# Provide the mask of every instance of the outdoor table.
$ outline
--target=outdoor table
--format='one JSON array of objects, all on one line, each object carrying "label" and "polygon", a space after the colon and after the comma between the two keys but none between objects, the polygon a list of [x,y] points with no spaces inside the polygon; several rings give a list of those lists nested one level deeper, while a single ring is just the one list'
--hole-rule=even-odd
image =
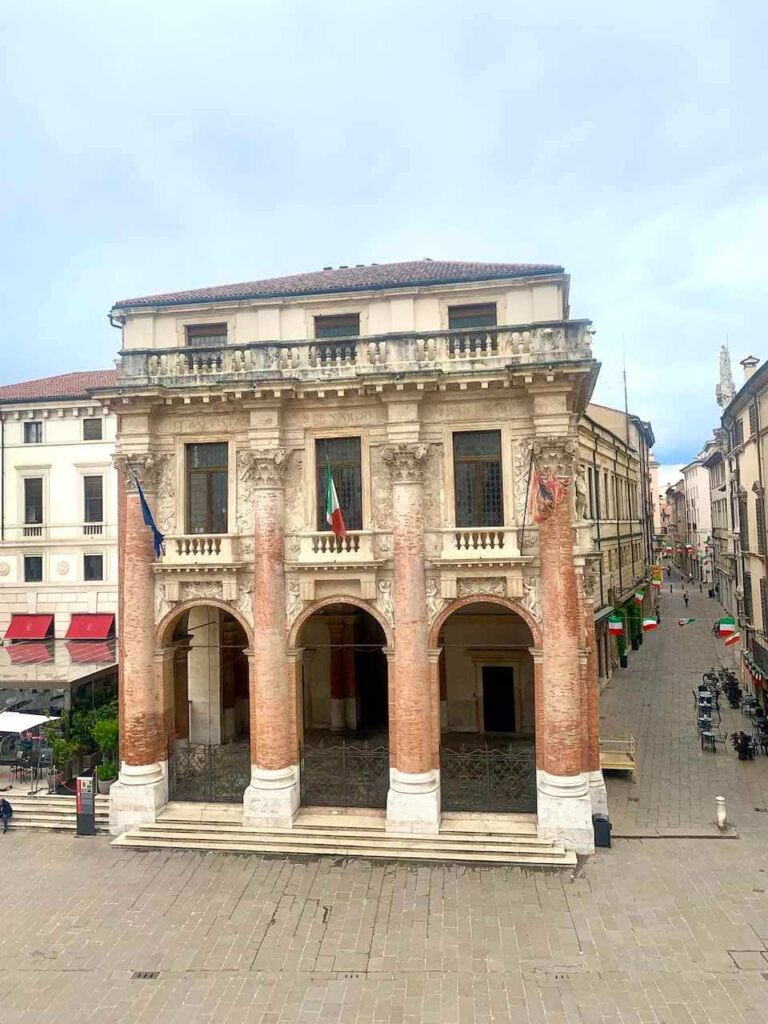
[{"label": "outdoor table", "polygon": [[716,736],[715,732],[703,730],[701,733],[701,748],[703,751],[706,747],[711,750],[711,752],[716,753]]},{"label": "outdoor table", "polygon": [[699,717],[699,727],[700,731],[709,730],[711,723],[711,717]]}]

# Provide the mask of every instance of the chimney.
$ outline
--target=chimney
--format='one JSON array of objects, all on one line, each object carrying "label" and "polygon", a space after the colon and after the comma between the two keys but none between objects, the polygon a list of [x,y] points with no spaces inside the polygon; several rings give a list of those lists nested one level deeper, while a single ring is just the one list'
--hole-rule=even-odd
[{"label": "chimney", "polygon": [[745,382],[751,378],[760,362],[758,358],[750,355],[741,360],[740,364],[743,368]]}]

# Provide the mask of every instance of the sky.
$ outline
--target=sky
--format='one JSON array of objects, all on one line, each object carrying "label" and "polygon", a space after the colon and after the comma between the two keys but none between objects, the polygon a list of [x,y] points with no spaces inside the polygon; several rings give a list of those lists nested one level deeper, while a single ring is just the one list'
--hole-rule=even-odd
[{"label": "sky", "polygon": [[494,0],[387,0],[312,2],[293,0],[27,0],[0,4],[0,296],[3,312],[0,383],[112,365],[120,340],[106,319],[113,300],[136,295],[248,280],[340,265],[424,258],[561,263],[571,273],[571,314],[595,322],[594,353],[603,365],[595,400],[621,406],[625,361],[631,410],[652,422],[662,465],[686,464],[719,422],[714,397],[720,346],[728,339],[738,387],[743,355],[763,356],[768,149],[766,115],[768,5],[760,2],[688,0],[643,3]]}]

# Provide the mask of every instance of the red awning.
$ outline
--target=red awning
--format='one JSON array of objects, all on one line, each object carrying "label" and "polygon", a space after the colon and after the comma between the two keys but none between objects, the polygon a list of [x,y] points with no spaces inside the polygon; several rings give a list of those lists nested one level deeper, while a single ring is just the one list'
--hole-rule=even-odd
[{"label": "red awning", "polygon": [[114,645],[107,642],[93,641],[67,641],[67,650],[73,663],[110,663],[115,661]]},{"label": "red awning", "polygon": [[5,636],[5,640],[41,640],[53,635],[53,626],[54,616],[50,614],[13,614],[10,625]]},{"label": "red awning", "polygon": [[77,613],[72,615],[70,623],[65,639],[70,640],[103,640],[114,634],[114,614],[95,614]]},{"label": "red awning", "polygon": [[47,663],[54,661],[54,656],[51,648],[47,643],[31,642],[25,642],[10,645],[7,650],[10,661],[14,664],[22,665],[24,664]]}]

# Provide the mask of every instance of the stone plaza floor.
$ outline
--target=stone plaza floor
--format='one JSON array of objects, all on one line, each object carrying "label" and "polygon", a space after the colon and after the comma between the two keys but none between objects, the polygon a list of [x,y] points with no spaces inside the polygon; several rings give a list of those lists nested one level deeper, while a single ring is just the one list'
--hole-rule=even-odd
[{"label": "stone plaza floor", "polygon": [[[3,869],[0,945],[0,1022],[7,1024],[259,1022],[263,1024],[378,1024],[473,1024],[483,1022],[570,1024],[766,1024],[768,1012],[768,757],[742,764],[731,750],[702,753],[696,731],[691,690],[712,663],[733,661],[735,655],[709,634],[718,605],[693,591],[689,614],[699,617],[694,625],[678,628],[676,618],[685,613],[678,582],[661,596],[663,623],[603,692],[601,727],[607,737],[630,730],[639,740],[639,768],[635,785],[622,776],[608,780],[615,844],[566,872],[377,863],[328,859],[306,860],[179,852],[135,852],[110,848],[108,839],[13,831],[0,838]],[[734,829],[724,838],[714,828],[714,796],[724,794]],[[723,729],[743,725],[741,713],[723,709]]]}]

